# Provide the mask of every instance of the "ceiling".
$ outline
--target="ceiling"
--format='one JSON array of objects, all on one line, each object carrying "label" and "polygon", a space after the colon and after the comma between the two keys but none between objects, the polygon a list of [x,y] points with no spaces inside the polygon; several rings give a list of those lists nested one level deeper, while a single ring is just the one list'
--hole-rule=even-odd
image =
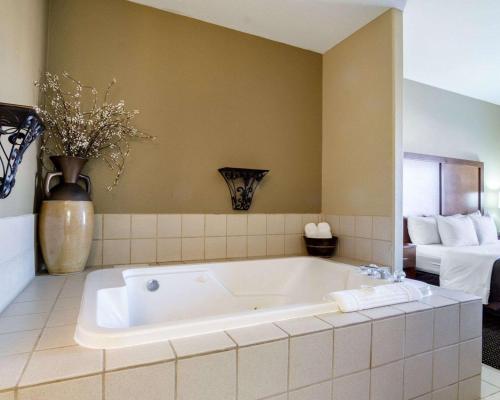
[{"label": "ceiling", "polygon": [[323,53],[390,8],[403,8],[406,0],[131,0],[138,3],[179,14],[276,41],[317,52]]},{"label": "ceiling", "polygon": [[404,72],[405,78],[413,80],[471,97],[500,105],[500,0],[408,0],[404,13]]}]

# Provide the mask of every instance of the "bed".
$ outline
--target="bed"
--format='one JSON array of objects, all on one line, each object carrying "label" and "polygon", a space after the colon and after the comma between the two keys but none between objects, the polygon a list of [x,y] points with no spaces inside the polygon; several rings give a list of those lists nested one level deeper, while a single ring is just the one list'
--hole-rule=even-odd
[{"label": "bed", "polygon": [[[407,216],[427,216],[434,215],[449,216],[459,214],[470,214],[478,211],[483,212],[484,165],[481,161],[465,160],[405,152],[403,176],[403,204],[404,216],[403,239],[404,243],[411,243],[407,223]],[[417,245],[415,261],[417,279],[433,284],[439,284],[443,277],[443,261],[446,282],[450,280],[450,264],[454,266],[452,279],[460,281],[465,285],[471,280],[481,278],[490,285],[484,289],[483,303],[491,310],[500,313],[500,242],[491,245],[459,247],[447,247],[440,244]]]}]

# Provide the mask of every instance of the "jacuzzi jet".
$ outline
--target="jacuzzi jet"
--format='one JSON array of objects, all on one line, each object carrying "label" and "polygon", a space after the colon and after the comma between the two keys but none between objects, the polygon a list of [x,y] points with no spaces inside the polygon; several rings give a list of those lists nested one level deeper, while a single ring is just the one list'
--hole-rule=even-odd
[{"label": "jacuzzi jet", "polygon": [[146,286],[147,290],[151,292],[153,292],[159,289],[160,286],[158,281],[153,279],[154,280],[151,280],[147,281]]}]

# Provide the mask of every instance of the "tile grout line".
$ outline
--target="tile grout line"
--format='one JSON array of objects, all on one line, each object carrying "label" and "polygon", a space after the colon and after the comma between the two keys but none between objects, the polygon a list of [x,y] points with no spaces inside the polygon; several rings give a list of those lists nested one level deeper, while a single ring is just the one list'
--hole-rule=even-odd
[{"label": "tile grout line", "polygon": [[44,331],[57,302],[66,284],[67,280],[67,276],[65,276],[62,284],[59,290],[57,295],[54,300],[54,303],[51,308],[48,314],[43,326],[37,339],[33,347],[31,352],[30,352],[27,360],[16,383],[15,389],[16,399],[18,391],[20,382],[26,371],[39,343],[41,337]]}]

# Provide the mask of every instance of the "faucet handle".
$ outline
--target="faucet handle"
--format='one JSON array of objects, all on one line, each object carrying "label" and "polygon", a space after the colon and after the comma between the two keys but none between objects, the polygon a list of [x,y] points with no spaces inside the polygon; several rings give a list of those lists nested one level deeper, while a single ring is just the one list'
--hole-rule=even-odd
[{"label": "faucet handle", "polygon": [[403,282],[406,278],[406,273],[402,270],[394,272],[393,278],[394,276],[394,282]]}]

